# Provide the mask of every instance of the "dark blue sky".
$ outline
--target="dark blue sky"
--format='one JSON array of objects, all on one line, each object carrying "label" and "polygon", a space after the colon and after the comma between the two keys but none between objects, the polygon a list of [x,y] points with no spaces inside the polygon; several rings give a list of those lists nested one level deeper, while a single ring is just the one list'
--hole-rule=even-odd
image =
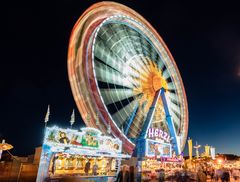
[{"label": "dark blue sky", "polygon": [[[240,77],[238,73],[240,69],[240,17],[239,4],[229,1],[222,3],[218,1],[183,1],[151,1],[126,1],[122,3],[134,9],[148,20],[163,38],[174,57],[181,73],[187,94],[189,109],[189,136],[202,145],[207,144],[216,146],[216,152],[240,154]],[[35,147],[39,146],[42,142],[45,112],[49,103],[51,107],[51,113],[49,125],[57,124],[67,126],[73,108],[76,108],[69,85],[67,71],[67,54],[68,42],[72,27],[84,10],[96,1],[69,1],[52,3],[41,1],[35,1],[27,2],[21,1],[16,3],[12,2],[7,5],[4,20],[1,27],[5,31],[2,38],[1,50],[3,55],[1,59],[0,86],[0,113],[1,117],[0,138],[5,138],[7,142],[14,145],[13,153],[21,155],[33,153]],[[76,127],[83,125],[78,112]]]}]

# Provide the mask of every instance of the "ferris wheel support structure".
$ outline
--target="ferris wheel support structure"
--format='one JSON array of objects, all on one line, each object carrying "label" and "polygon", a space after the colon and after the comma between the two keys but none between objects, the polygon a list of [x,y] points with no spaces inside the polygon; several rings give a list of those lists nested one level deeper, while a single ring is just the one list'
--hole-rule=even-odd
[{"label": "ferris wheel support structure", "polygon": [[153,116],[155,113],[155,109],[158,101],[161,97],[163,103],[167,122],[169,131],[173,141],[172,142],[174,151],[175,151],[178,156],[181,153],[180,148],[179,142],[178,141],[176,132],[172,118],[170,114],[168,106],[166,97],[165,96],[165,90],[166,89],[162,88],[156,92],[155,95],[153,102],[150,108],[143,126],[142,131],[140,135],[139,140],[146,139],[147,137],[148,130],[151,124]]}]

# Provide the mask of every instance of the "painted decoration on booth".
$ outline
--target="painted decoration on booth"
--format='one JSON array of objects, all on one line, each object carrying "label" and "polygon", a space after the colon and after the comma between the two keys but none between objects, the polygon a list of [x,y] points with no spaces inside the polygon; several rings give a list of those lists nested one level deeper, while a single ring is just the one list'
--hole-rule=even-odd
[{"label": "painted decoration on booth", "polygon": [[162,143],[158,141],[147,139],[146,142],[146,156],[151,157],[171,157],[171,145],[166,143]]},{"label": "painted decoration on booth", "polygon": [[122,142],[117,138],[113,138],[109,136],[102,136],[100,131],[94,128],[89,128],[89,127],[80,129],[83,130],[80,132],[76,130],[68,129],[64,129],[56,127],[51,127],[53,128],[46,128],[46,132],[44,142],[45,143],[49,145],[56,146],[56,145],[61,146],[71,147],[84,149],[91,149],[95,150],[112,152],[117,153],[121,153],[122,147]]}]

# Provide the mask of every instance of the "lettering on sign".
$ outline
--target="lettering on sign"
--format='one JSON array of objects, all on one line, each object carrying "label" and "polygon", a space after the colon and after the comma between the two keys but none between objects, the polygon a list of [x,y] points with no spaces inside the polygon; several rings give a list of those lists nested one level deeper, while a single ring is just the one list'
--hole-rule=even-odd
[{"label": "lettering on sign", "polygon": [[170,142],[170,138],[171,139],[169,134],[166,132],[160,129],[156,128],[149,128],[148,131],[148,137],[151,138],[158,138],[162,139],[167,142]]}]

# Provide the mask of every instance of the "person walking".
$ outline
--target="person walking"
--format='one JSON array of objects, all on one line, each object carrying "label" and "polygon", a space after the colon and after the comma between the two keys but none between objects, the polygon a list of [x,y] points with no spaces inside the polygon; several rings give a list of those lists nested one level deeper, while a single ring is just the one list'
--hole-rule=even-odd
[{"label": "person walking", "polygon": [[87,176],[88,174],[90,169],[90,165],[91,165],[89,161],[90,160],[88,160],[85,166],[84,171]]},{"label": "person walking", "polygon": [[230,175],[228,170],[224,170],[221,177],[222,182],[229,182],[230,180]]},{"label": "person walking", "polygon": [[96,162],[95,162],[92,169],[93,173],[93,175],[97,175],[98,166]]},{"label": "person walking", "polygon": [[165,178],[165,174],[164,169],[160,169],[159,176],[159,182],[164,182]]},{"label": "person walking", "polygon": [[235,181],[239,181],[238,180],[240,176],[240,170],[235,168],[234,170],[233,168],[232,175]]},{"label": "person walking", "polygon": [[211,181],[214,181],[214,169],[212,168],[209,172],[210,178],[211,176]]},{"label": "person walking", "polygon": [[121,165],[120,170],[118,174],[115,182],[123,182],[123,168]]},{"label": "person walking", "polygon": [[130,182],[130,175],[129,170],[129,166],[125,166],[124,174],[123,181],[124,182]]},{"label": "person walking", "polygon": [[202,169],[199,169],[197,173],[197,182],[206,182],[206,175],[203,171]]}]

